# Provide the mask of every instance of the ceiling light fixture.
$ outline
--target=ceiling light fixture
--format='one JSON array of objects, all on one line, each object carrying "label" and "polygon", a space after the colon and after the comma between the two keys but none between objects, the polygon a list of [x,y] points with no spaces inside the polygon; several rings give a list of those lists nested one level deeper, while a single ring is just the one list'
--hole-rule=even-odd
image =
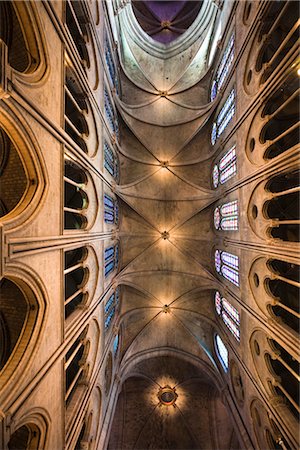
[{"label": "ceiling light fixture", "polygon": [[157,395],[160,403],[160,405],[171,406],[171,405],[175,406],[175,403],[178,397],[178,395],[176,392],[175,387],[173,388],[171,388],[168,384],[160,389]]},{"label": "ceiling light fixture", "polygon": [[163,240],[165,240],[169,239],[169,232],[165,231],[161,233],[161,236]]}]

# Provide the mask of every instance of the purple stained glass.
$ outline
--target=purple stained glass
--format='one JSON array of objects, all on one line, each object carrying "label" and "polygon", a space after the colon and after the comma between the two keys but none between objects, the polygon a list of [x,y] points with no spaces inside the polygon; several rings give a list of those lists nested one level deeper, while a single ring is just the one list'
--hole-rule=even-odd
[{"label": "purple stained glass", "polygon": [[213,169],[213,184],[215,188],[218,186],[219,182],[219,172],[218,165],[216,164]]},{"label": "purple stained glass", "polygon": [[217,291],[216,290],[215,297],[215,306],[217,314],[219,315],[221,314],[222,306],[222,302],[220,293]]},{"label": "purple stained glass", "polygon": [[219,250],[216,250],[215,253],[215,267],[217,272],[220,272],[221,266],[221,255]]},{"label": "purple stained glass", "polygon": [[219,229],[221,220],[220,210],[219,207],[216,207],[214,211],[214,225],[217,230]]},{"label": "purple stained glass", "polygon": [[238,327],[237,326],[226,313],[223,309],[222,313],[222,317],[223,321],[228,328],[234,336],[239,342],[240,339],[240,331]]}]

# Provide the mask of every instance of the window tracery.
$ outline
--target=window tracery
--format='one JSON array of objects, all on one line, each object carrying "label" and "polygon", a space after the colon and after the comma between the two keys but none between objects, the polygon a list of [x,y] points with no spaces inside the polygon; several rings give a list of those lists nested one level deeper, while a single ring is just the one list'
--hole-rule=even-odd
[{"label": "window tracery", "polygon": [[238,230],[238,201],[234,199],[234,201],[226,203],[222,205],[216,207],[214,211],[214,225],[216,230],[231,231]]},{"label": "window tracery", "polygon": [[220,185],[224,184],[231,178],[235,176],[237,171],[237,164],[236,149],[235,145],[229,149],[221,158],[218,163],[215,164],[213,168],[213,185],[215,189]]},{"label": "window tracery", "polygon": [[119,168],[118,159],[115,153],[106,141],[104,141],[104,166],[105,168],[115,180],[116,181],[118,180],[119,174]]},{"label": "window tracery", "polygon": [[73,398],[75,398],[75,393],[80,386],[83,386],[83,381],[87,375],[85,372],[85,364],[87,359],[88,353],[88,347],[86,339],[87,331],[87,327],[76,340],[66,354],[65,359],[65,375],[66,379],[65,396],[65,400],[67,405],[69,406]]},{"label": "window tracery", "polygon": [[299,143],[298,121],[299,121],[298,113],[299,109],[299,77],[297,73],[300,67],[295,64],[294,68],[285,75],[275,91],[271,92],[265,102],[257,111],[252,122],[247,143],[247,153],[250,160],[253,164],[264,164],[268,161],[280,156],[289,151],[296,150]]},{"label": "window tracery", "polygon": [[109,125],[110,130],[113,132],[117,139],[119,138],[119,133],[118,120],[116,115],[115,114],[111,99],[106,88],[104,90],[104,106],[105,116]]},{"label": "window tracery", "polygon": [[118,211],[119,211],[117,199],[114,199],[107,194],[105,194],[104,197],[104,219],[105,223],[118,225]]},{"label": "window tracery", "polygon": [[225,81],[228,74],[234,58],[235,48],[235,37],[233,33],[230,37],[226,47],[223,54],[221,61],[219,65],[212,83],[211,90],[211,101],[214,100],[224,84]]},{"label": "window tracery", "polygon": [[90,62],[86,42],[87,30],[87,26],[88,20],[82,7],[81,2],[76,1],[72,0],[67,0],[65,4],[66,6],[66,26],[69,32],[75,47],[77,50],[81,60],[81,63],[84,69],[90,66]]},{"label": "window tracery", "polygon": [[88,253],[86,247],[81,247],[76,249],[67,251],[65,253],[65,267],[64,271],[65,285],[65,318],[69,317],[74,310],[80,305],[86,302],[87,294],[85,291],[85,287],[88,277],[89,271],[85,264]]},{"label": "window tracery", "polygon": [[211,136],[211,142],[213,146],[225,130],[231,121],[234,116],[235,112],[235,89],[232,89],[225,101],[214,122],[212,127]]},{"label": "window tracery", "polygon": [[276,259],[260,258],[254,262],[250,272],[250,283],[253,294],[256,301],[265,314],[276,319],[276,324],[283,327],[288,330],[298,333],[300,327],[299,323],[300,315],[299,305],[300,283],[300,275],[299,265],[293,262]]},{"label": "window tracery", "polygon": [[264,331],[260,330],[255,330],[251,337],[250,342],[251,349],[254,362],[258,376],[268,395],[276,401],[276,409],[281,416],[283,421],[289,424],[291,430],[298,430],[299,425],[300,409],[298,401],[299,397],[299,374],[300,366],[297,355],[287,347],[283,347],[283,343],[279,343],[278,339],[268,337]]},{"label": "window tracery", "polygon": [[118,244],[116,244],[105,248],[104,255],[104,269],[105,277],[106,277],[113,271],[118,268],[119,249]]},{"label": "window tracery", "polygon": [[215,346],[217,355],[222,366],[225,372],[227,372],[228,371],[229,363],[228,351],[224,343],[219,335],[217,334],[215,337]]},{"label": "window tracery", "polygon": [[215,266],[217,273],[221,275],[226,279],[231,282],[238,287],[239,285],[239,260],[238,256],[221,250],[215,250]]},{"label": "window tracery", "polygon": [[117,73],[113,55],[110,43],[107,35],[106,34],[105,41],[105,59],[108,70],[110,76],[110,80],[112,84],[116,89],[117,95],[118,93],[118,84]]},{"label": "window tracery", "polygon": [[277,68],[281,68],[285,61],[289,59],[291,63],[297,54],[298,39],[299,33],[298,11],[297,2],[291,1],[285,1],[283,2],[269,2],[263,14],[252,44],[249,57],[245,69],[245,86],[247,91],[253,94],[270,78]]},{"label": "window tracery", "polygon": [[87,177],[83,169],[82,169],[76,164],[67,160],[65,163],[64,190],[65,199],[64,206],[64,215],[65,229],[84,229],[87,225],[86,211],[89,203],[86,191]]},{"label": "window tracery", "polygon": [[239,343],[240,339],[240,317],[239,313],[236,308],[234,308],[230,302],[226,299],[222,297],[219,291],[216,291],[215,296],[215,308],[217,313],[222,319],[224,323]]}]

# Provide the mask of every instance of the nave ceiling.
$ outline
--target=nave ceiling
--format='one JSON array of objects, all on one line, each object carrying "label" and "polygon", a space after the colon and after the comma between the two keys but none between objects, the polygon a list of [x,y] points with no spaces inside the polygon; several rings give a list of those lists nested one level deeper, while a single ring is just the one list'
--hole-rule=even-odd
[{"label": "nave ceiling", "polygon": [[[175,385],[182,376],[189,386],[186,395],[207,395],[207,382],[218,398],[218,375],[213,357],[215,319],[212,302],[213,290],[219,285],[212,273],[214,234],[212,230],[211,205],[217,198],[211,188],[210,175],[213,156],[209,147],[209,127],[205,126],[210,120],[215,105],[207,102],[211,71],[205,73],[209,44],[214,30],[211,25],[214,15],[210,2],[202,4],[207,16],[201,16],[201,10],[195,22],[201,25],[181,36],[183,49],[185,40],[191,44],[182,52],[170,49],[169,57],[165,58],[161,44],[151,43],[152,54],[147,53],[137,41],[128,22],[135,20],[132,10],[119,16],[121,70],[121,100],[116,96],[120,119],[121,147],[119,151],[121,179],[115,190],[120,200],[120,242],[121,268],[116,280],[122,287],[122,302],[120,314],[121,334],[121,373],[127,373],[118,402],[122,403],[126,391],[127,406],[117,406],[118,413],[122,407],[126,416],[137,407],[135,396],[142,398],[159,377],[165,375],[174,378]],[[153,448],[174,448],[171,442],[153,442],[143,429],[155,429],[159,423],[159,413],[154,413],[148,424],[141,419],[136,426],[142,429],[132,430],[122,443],[122,448]],[[198,438],[190,440],[191,431],[181,431],[177,437],[179,448],[202,448]],[[135,368],[124,370],[141,356],[147,360],[154,353],[150,363],[145,362],[144,373],[149,379],[135,378]],[[205,382],[192,380],[193,361],[202,361],[209,373]],[[209,441],[207,426],[203,436],[210,448],[214,448],[215,443]],[[115,416],[116,437],[120,434],[120,417]],[[232,434],[229,418],[220,411],[222,418]],[[137,432],[140,436],[132,447],[132,441]],[[176,428],[177,418],[170,428]],[[156,356],[162,350],[165,356]],[[184,408],[190,409],[189,400]],[[111,441],[112,449],[117,442]],[[176,45],[176,40],[169,45]]]}]

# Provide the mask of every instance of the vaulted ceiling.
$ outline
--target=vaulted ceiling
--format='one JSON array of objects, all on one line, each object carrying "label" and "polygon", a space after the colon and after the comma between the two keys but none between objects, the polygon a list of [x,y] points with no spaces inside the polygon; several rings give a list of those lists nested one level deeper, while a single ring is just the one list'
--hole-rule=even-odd
[{"label": "vaulted ceiling", "polygon": [[[219,390],[222,384],[214,359],[213,343],[215,326],[213,306],[213,291],[219,284],[213,274],[213,253],[216,237],[212,227],[212,205],[217,200],[215,192],[211,189],[211,169],[213,156],[209,142],[210,120],[215,105],[207,102],[211,71],[207,71],[207,61],[214,28],[215,10],[210,2],[197,3],[198,15],[189,30],[166,46],[149,37],[138,25],[131,4],[118,19],[120,36],[121,76],[121,100],[116,97],[120,117],[121,145],[119,152],[121,171],[120,185],[116,189],[121,202],[120,226],[121,266],[118,282],[122,287],[121,324],[122,339],[120,376],[123,382],[110,444],[111,448],[204,448],[201,439],[206,439],[206,448],[221,448],[211,436],[214,425],[198,427],[192,416],[194,407],[215,410],[215,421],[221,420],[228,429],[227,445],[232,437],[232,427],[227,415],[222,413]],[[184,387],[178,397],[176,414],[170,412],[169,406],[157,407],[157,389],[167,383]],[[137,407],[145,410],[137,423],[127,428],[120,418],[132,415]],[[152,428],[160,434],[159,426],[165,427],[165,440],[158,442],[151,432]],[[177,430],[176,436],[171,437],[169,427]],[[160,2],[149,2],[148,8],[153,10],[152,4]],[[182,2],[184,12],[189,2]],[[216,393],[209,400],[208,392]],[[173,446],[172,439],[178,442],[178,446]],[[161,422],[162,413],[168,416]]]}]

